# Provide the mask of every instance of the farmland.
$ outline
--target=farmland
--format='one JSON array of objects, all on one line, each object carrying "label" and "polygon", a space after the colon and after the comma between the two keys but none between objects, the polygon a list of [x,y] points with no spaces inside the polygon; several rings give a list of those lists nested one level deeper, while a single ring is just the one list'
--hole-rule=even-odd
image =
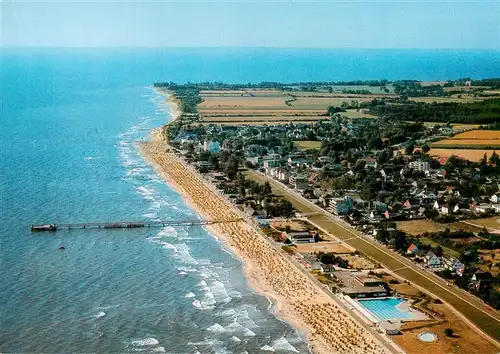
[{"label": "farmland", "polygon": [[456,135],[452,138],[441,140],[432,144],[432,146],[445,148],[450,147],[455,147],[465,149],[472,149],[476,148],[491,149],[500,148],[500,131],[488,130],[471,130]]},{"label": "farmland", "polygon": [[457,148],[453,149],[443,148],[436,148],[432,147],[429,153],[432,156],[449,157],[453,155],[465,159],[472,161],[480,161],[483,157],[486,153],[488,157],[492,154],[493,150],[479,149],[465,149]]},{"label": "farmland", "polygon": [[[321,92],[283,91],[268,89],[251,89],[247,90],[204,90],[200,91],[201,102],[198,106],[202,124],[217,124],[230,125],[253,124],[284,124],[290,122],[311,124],[319,120],[329,120],[327,110],[329,106],[340,107],[370,101],[374,98],[380,98],[388,95],[376,94],[363,95],[357,94],[335,93]],[[353,109],[344,112],[345,116],[353,118],[374,118],[375,116]]]}]

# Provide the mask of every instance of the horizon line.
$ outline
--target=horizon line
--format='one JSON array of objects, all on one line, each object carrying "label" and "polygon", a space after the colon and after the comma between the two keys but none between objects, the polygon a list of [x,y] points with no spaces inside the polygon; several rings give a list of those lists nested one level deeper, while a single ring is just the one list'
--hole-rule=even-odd
[{"label": "horizon line", "polygon": [[69,46],[59,45],[14,45],[2,44],[0,48],[5,49],[110,49],[108,50],[117,49],[281,49],[279,50],[288,49],[319,50],[434,50],[467,51],[498,51],[500,48],[492,47],[482,48],[478,47],[470,48],[448,47],[434,47],[422,48],[400,47],[342,47],[290,46],[99,46],[73,45]]}]

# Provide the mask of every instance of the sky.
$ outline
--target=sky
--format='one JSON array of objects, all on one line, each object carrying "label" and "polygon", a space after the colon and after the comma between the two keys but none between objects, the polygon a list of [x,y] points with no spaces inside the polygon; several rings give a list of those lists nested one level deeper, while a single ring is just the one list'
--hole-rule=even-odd
[{"label": "sky", "polygon": [[392,1],[367,0],[329,1],[322,0],[310,1],[228,1],[224,2],[204,1],[118,1],[37,1],[0,0],[2,13],[0,38],[2,46],[63,47],[303,47],[326,48],[442,48],[473,49],[500,49],[500,1],[460,1],[408,0]]}]

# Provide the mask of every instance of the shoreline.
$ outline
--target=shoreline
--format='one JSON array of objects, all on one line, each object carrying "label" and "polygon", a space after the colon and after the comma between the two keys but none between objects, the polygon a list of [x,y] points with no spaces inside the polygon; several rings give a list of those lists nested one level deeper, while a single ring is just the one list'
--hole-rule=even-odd
[{"label": "shoreline", "polygon": [[[276,249],[246,221],[224,223],[205,226],[206,230],[218,239],[224,247],[242,262],[244,274],[250,287],[259,294],[274,300],[270,310],[281,320],[291,325],[305,340],[312,353],[380,353],[387,352],[387,348],[354,321],[351,316],[326,295],[323,290],[294,268],[290,261]],[[187,205],[198,213],[203,219],[233,219],[242,217],[211,186],[173,153],[167,151],[169,145],[163,140],[153,138],[153,141],[140,143],[140,154],[172,188],[181,194]]]},{"label": "shoreline", "polygon": [[[330,353],[329,349],[325,343],[322,343],[312,338],[313,334],[306,324],[298,318],[288,313],[284,310],[286,306],[284,303],[288,299],[281,298],[268,287],[258,276],[254,267],[229,241],[226,235],[213,227],[213,225],[206,225],[202,227],[214,237],[215,237],[222,247],[236,259],[241,262],[243,274],[250,290],[261,296],[266,297],[270,303],[268,307],[268,311],[275,315],[279,320],[285,322],[293,328],[305,342],[309,349],[313,353]],[[152,165],[155,170],[166,182],[170,187],[180,194],[182,199],[189,208],[193,210],[203,219],[211,218],[194,203],[189,194],[185,192],[184,188],[163,171],[159,165],[145,152],[141,143],[139,147],[140,156],[146,161]]]}]

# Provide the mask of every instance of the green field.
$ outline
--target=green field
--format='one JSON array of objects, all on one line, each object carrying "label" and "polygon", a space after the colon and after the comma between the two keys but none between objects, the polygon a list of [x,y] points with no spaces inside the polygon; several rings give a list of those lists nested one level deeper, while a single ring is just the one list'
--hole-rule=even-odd
[{"label": "green field", "polygon": [[321,147],[321,141],[294,141],[294,143],[298,148],[302,150],[313,149],[320,149]]}]

